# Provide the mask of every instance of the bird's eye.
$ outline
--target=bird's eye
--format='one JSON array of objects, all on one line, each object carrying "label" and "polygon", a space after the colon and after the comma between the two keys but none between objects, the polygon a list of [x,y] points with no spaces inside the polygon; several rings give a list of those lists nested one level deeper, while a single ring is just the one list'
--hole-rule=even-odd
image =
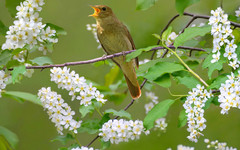
[{"label": "bird's eye", "polygon": [[105,11],[106,11],[106,7],[103,7],[102,10]]}]

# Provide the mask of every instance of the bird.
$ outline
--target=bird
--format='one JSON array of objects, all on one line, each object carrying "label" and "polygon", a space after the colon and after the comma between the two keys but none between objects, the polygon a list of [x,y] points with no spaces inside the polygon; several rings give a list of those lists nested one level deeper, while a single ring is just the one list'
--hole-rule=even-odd
[{"label": "bird", "polygon": [[[95,6],[90,6],[94,9],[94,13],[88,16],[91,16],[96,19],[97,27],[97,36],[100,43],[103,49],[106,53],[108,55],[112,54],[132,50],[136,50],[135,45],[133,40],[127,28],[116,16],[113,12],[111,8],[105,5],[93,5]],[[141,91],[137,78],[135,68],[137,67],[138,69],[138,58],[133,59],[129,62],[126,62],[124,54],[123,56],[112,58],[113,62],[119,66],[123,73],[130,92],[131,96],[134,100],[139,98],[141,95]]]}]

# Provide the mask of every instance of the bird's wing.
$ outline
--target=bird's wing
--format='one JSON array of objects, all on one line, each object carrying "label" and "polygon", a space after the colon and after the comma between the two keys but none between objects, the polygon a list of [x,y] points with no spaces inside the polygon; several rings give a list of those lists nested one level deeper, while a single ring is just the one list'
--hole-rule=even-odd
[{"label": "bird's wing", "polygon": [[[133,40],[130,33],[129,32],[129,31],[125,25],[124,26],[124,30],[128,33],[126,34],[132,46],[132,49],[135,50],[136,48]],[[135,62],[137,69],[139,66],[139,64],[138,57],[135,58]]]}]

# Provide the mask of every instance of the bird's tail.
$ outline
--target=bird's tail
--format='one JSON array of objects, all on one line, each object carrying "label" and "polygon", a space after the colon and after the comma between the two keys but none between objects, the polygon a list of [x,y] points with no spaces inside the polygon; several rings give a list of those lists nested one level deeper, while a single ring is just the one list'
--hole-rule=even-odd
[{"label": "bird's tail", "polygon": [[141,95],[141,90],[137,80],[136,73],[135,74],[135,80],[133,81],[134,80],[130,81],[131,80],[127,77],[128,76],[124,74],[126,81],[126,82],[128,86],[128,88],[133,99],[138,99]]}]

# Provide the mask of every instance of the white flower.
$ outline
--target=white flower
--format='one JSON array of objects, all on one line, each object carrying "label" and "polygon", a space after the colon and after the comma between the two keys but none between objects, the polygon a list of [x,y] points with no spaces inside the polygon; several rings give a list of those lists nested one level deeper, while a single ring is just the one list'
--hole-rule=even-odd
[{"label": "white flower", "polygon": [[[229,66],[230,66],[234,69],[238,68],[239,66],[239,62],[237,58],[237,53],[236,55],[235,51],[237,47],[235,43],[234,45],[234,37],[232,33],[232,30],[230,25],[230,21],[228,21],[228,15],[223,13],[225,12],[219,7],[217,10],[213,11],[212,9],[211,13],[212,15],[209,19],[209,24],[213,26],[212,27],[211,33],[213,36],[213,47],[212,54],[213,52],[211,63],[213,63],[218,62],[218,61],[220,58],[220,51],[221,47],[225,48],[225,52],[223,56],[228,58],[229,62]],[[218,52],[217,53],[217,54],[214,53]]]},{"label": "white flower", "polygon": [[225,83],[222,83],[220,89],[219,87],[220,93],[219,97],[218,95],[218,100],[220,103],[220,107],[222,108],[221,113],[223,114],[227,114],[231,107],[240,108],[240,82],[239,84],[240,78],[240,70],[238,73],[238,76],[235,76],[232,72],[231,75],[226,76],[228,77],[228,80],[225,81]]},{"label": "white flower", "polygon": [[235,12],[237,17],[240,17],[240,6],[238,11],[237,9]]},{"label": "white flower", "polygon": [[[90,148],[82,146],[81,148],[79,147],[70,149],[73,150],[94,150],[91,146]],[[99,149],[94,149],[97,150]]]},{"label": "white flower", "polygon": [[167,120],[164,118],[160,118],[156,120],[155,123],[155,127],[154,125],[155,129],[155,130],[159,129],[163,131],[165,131],[168,124],[165,122]]},{"label": "white flower", "polygon": [[204,139],[204,141],[207,145],[208,143],[207,147],[208,149],[212,147],[213,148],[217,150],[237,150],[237,148],[229,147],[228,148],[227,143],[223,142],[221,144],[218,140],[212,141],[211,141],[208,139]]},{"label": "white flower", "polygon": [[[49,26],[45,29],[43,28],[47,25],[46,24],[42,24],[42,18],[39,17],[39,12],[40,12],[42,8],[40,7],[44,4],[44,0],[24,0],[26,1],[20,3],[20,5],[16,7],[17,11],[18,11],[16,15],[17,20],[14,21],[14,25],[10,26],[6,36],[6,41],[2,46],[2,50],[10,49],[8,50],[13,49],[22,48],[26,45],[28,44],[32,49],[34,45],[39,44],[45,45],[49,42],[55,43],[58,41],[55,37],[56,30],[51,30]],[[43,50],[41,46],[39,50]]]},{"label": "white flower", "polygon": [[0,99],[2,96],[1,94],[3,91],[4,88],[5,90],[7,83],[11,77],[11,75],[10,74],[5,72],[6,71],[0,70]]},{"label": "white flower", "polygon": [[118,144],[119,143],[124,141],[126,142],[130,140],[139,139],[140,136],[142,132],[144,132],[143,122],[138,120],[134,121],[130,120],[131,121],[127,121],[122,119],[119,120],[115,119],[114,120],[110,120],[102,125],[102,128],[98,131],[100,131],[99,136],[101,136],[105,142],[109,141],[112,143]]},{"label": "white flower", "polygon": [[71,73],[69,68],[65,67],[63,69],[59,67],[57,68],[55,67],[50,70],[51,72],[50,77],[51,75],[51,81],[53,81],[58,85],[58,89],[59,88],[65,89],[69,91],[69,95],[72,96],[72,100],[76,99],[80,101],[80,105],[82,105],[87,106],[92,104],[92,100],[94,99],[99,102],[103,104],[108,100],[104,99],[104,95],[99,92],[96,88],[92,86],[92,83],[88,84],[86,83],[86,79],[83,77],[79,77],[79,74],[76,74],[75,71],[71,71]]},{"label": "white flower", "polygon": [[203,107],[205,106],[205,102],[211,97],[211,91],[209,92],[202,86],[198,84],[197,87],[192,89],[193,90],[188,93],[190,94],[185,102],[183,106],[185,109],[187,114],[188,126],[188,132],[190,132],[190,135],[187,137],[190,141],[197,142],[199,137],[203,135],[200,131],[202,131],[206,128],[205,121],[206,123],[206,119],[204,117],[204,111]]},{"label": "white flower", "polygon": [[86,26],[88,31],[91,31],[94,36],[94,37],[96,41],[99,45],[97,48],[100,49],[101,47],[100,41],[99,40],[97,36],[97,31],[96,33],[97,27],[96,29],[97,25],[98,24],[87,24]]},{"label": "white flower", "polygon": [[72,108],[66,103],[64,103],[64,101],[61,97],[61,95],[59,95],[55,92],[53,90],[52,92],[50,87],[46,88],[44,88],[44,87],[40,89],[38,93],[38,96],[41,101],[45,110],[46,108],[49,115],[49,119],[54,123],[57,128],[58,133],[62,135],[63,128],[67,129],[74,132],[75,133],[77,133],[77,129],[80,128],[82,121],[77,121],[73,119],[73,115],[76,113],[70,109]]}]

